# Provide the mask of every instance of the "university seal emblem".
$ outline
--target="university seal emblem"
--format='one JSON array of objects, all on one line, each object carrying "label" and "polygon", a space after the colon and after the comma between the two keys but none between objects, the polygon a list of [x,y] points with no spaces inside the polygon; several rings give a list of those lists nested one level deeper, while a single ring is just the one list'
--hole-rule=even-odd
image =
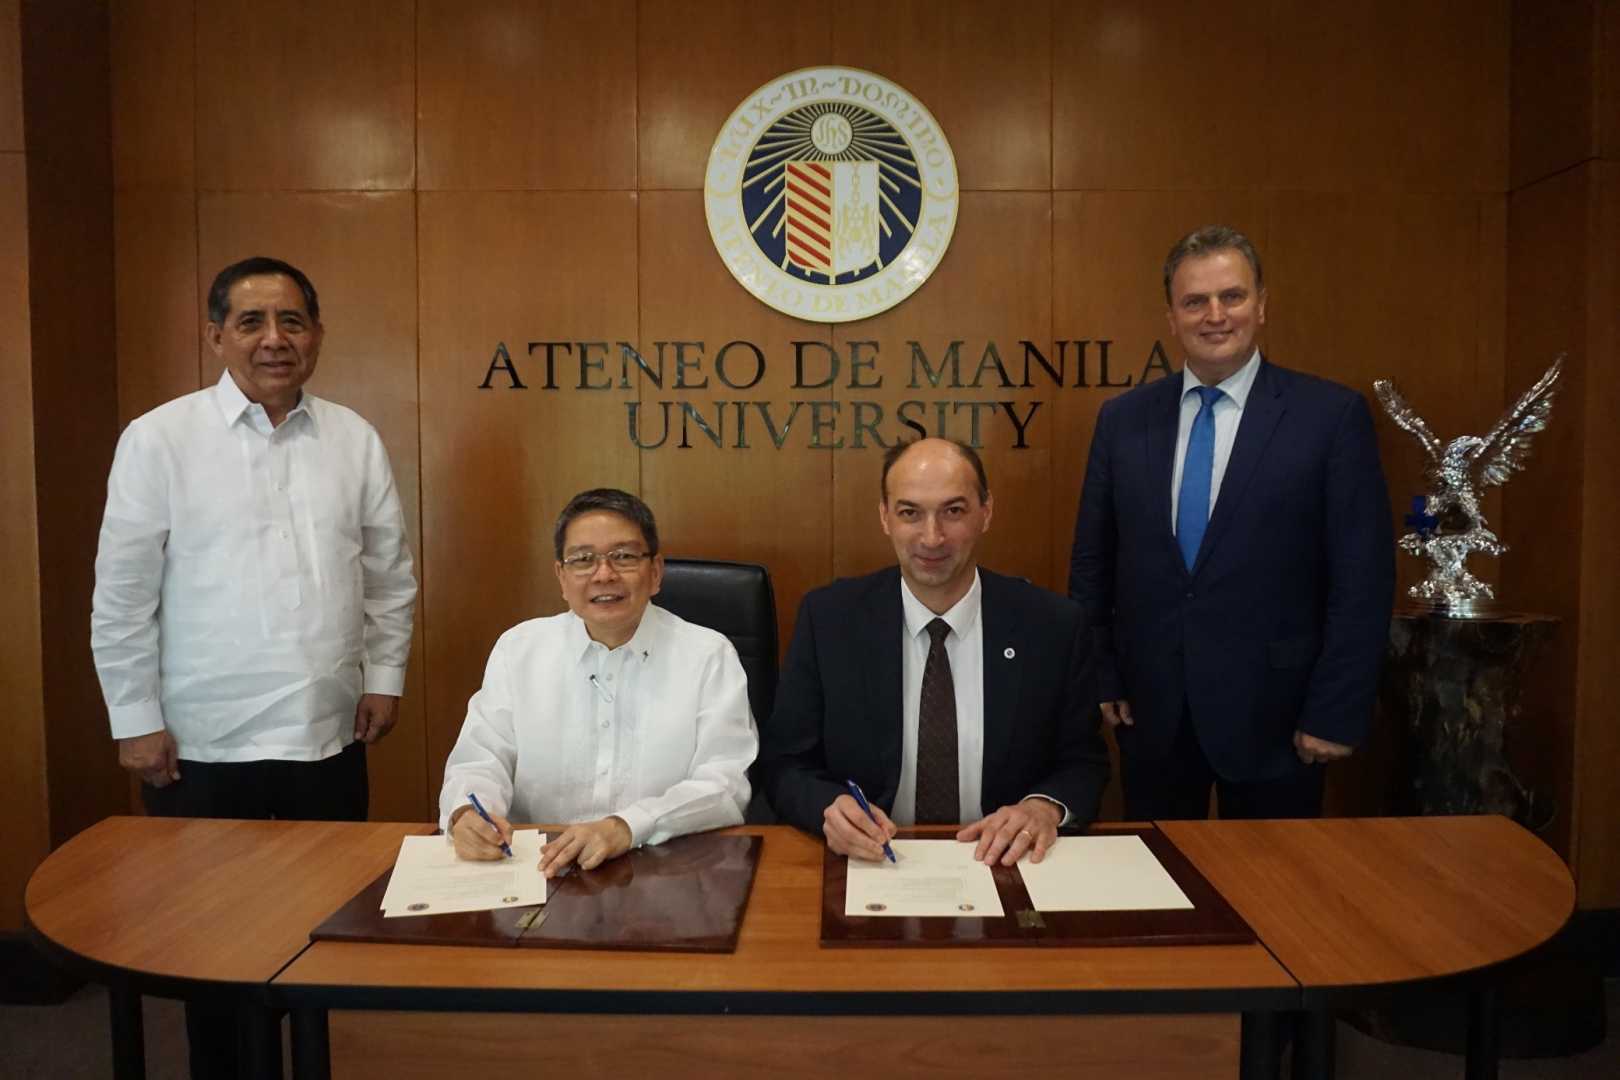
[{"label": "university seal emblem", "polygon": [[954,158],[944,133],[927,109],[904,89],[878,75],[849,67],[807,68],[778,77],[748,96],[722,127],[711,150],[705,180],[706,216],[712,240],[733,277],[759,300],[789,315],[822,323],[844,322],[872,316],[902,302],[926,281],[944,255],[955,227],[959,198]]}]

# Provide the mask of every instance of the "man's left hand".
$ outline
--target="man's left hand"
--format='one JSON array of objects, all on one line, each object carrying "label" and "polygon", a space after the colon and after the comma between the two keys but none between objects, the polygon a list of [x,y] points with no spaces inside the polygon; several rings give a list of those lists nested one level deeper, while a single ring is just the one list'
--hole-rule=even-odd
[{"label": "man's left hand", "polygon": [[991,865],[999,860],[1005,866],[1012,866],[1027,852],[1031,853],[1031,861],[1039,863],[1056,839],[1062,812],[1049,800],[1041,798],[1028,798],[1015,805],[1002,807],[986,817],[961,829],[956,836],[957,841],[978,841],[973,857],[980,862]]},{"label": "man's left hand", "polygon": [[600,820],[570,826],[543,846],[539,868],[546,878],[556,877],[577,861],[581,869],[589,870],[621,855],[629,849],[633,838],[628,824],[615,815]]},{"label": "man's left hand", "polygon": [[1346,758],[1353,753],[1353,747],[1312,736],[1301,730],[1297,730],[1294,737],[1296,752],[1302,762],[1308,764],[1325,763]]},{"label": "man's left hand", "polygon": [[395,696],[367,693],[360,698],[355,715],[354,738],[367,744],[378,742],[391,731],[397,721],[399,698]]}]

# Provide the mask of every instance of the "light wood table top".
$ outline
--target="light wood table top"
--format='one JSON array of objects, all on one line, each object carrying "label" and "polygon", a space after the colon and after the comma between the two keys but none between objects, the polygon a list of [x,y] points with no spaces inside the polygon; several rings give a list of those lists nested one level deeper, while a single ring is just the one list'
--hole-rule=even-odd
[{"label": "light wood table top", "polygon": [[83,961],[143,976],[229,983],[266,983],[308,944],[309,930],[394,862],[403,835],[432,833],[432,826],[416,825],[176,819],[144,817],[111,817],[86,830],[50,855],[31,877],[25,895],[26,918],[37,933]]},{"label": "light wood table top", "polygon": [[786,826],[736,829],[766,837],[760,867],[735,954],[705,955],[308,942],[308,932],[391,864],[403,836],[432,831],[420,824],[211,821],[128,817],[103,820],[52,854],[30,880],[25,900],[30,926],[55,948],[114,973],[143,978],[266,984],[292,1002],[426,1006],[462,992],[466,1008],[502,994],[516,1006],[539,1007],[551,1001],[613,1010],[674,994],[687,1007],[755,1007],[763,1011],[897,993],[961,1008],[975,995],[996,995],[1009,1011],[1056,1011],[1070,1006],[1135,1011],[1297,1007],[1301,989],[1367,986],[1446,977],[1508,960],[1554,935],[1573,910],[1574,884],[1562,862],[1533,836],[1502,818],[1345,819],[1320,821],[1163,823],[1162,828],[1255,929],[1262,944],[1239,946],[823,949],[819,944],[822,844]]},{"label": "light wood table top", "polygon": [[311,988],[383,988],[432,991],[479,990],[725,994],[985,993],[1054,992],[1113,994],[1261,990],[1297,994],[1297,985],[1262,946],[958,948],[820,948],[823,844],[788,826],[731,829],[765,836],[762,856],[735,953],[711,955],[394,945],[316,942],[275,979],[281,993]]},{"label": "light wood table top", "polygon": [[1248,922],[1273,953],[1306,989],[1383,985],[1455,975],[1510,960],[1545,942],[1562,928],[1574,910],[1575,890],[1569,870],[1553,851],[1525,829],[1500,816],[1236,822],[1164,822],[1161,828]]}]

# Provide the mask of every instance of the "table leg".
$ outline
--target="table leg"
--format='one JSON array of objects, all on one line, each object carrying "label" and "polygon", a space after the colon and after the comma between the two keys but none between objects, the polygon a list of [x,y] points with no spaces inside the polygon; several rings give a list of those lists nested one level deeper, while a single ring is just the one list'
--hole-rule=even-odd
[{"label": "table leg", "polygon": [[1336,1015],[1329,1009],[1321,1008],[1296,1014],[1297,1021],[1293,1051],[1292,1080],[1333,1080],[1336,1060]]},{"label": "table leg", "polygon": [[280,1013],[248,1000],[242,1000],[237,1005],[239,1042],[241,1052],[239,1068],[242,1080],[281,1080],[282,1069]]},{"label": "table leg", "polygon": [[144,1033],[141,995],[125,985],[109,986],[109,1003],[113,1061],[113,1073],[115,1080],[145,1080]]},{"label": "table leg", "polygon": [[1244,1012],[1241,1016],[1240,1057],[1240,1080],[1279,1080],[1280,1065],[1278,1014],[1270,1011]]},{"label": "table leg", "polygon": [[1498,1080],[1500,1044],[1500,1021],[1496,988],[1491,986],[1475,989],[1469,994],[1465,1074],[1467,1080]]},{"label": "table leg", "polygon": [[293,1073],[295,1080],[331,1080],[328,1013],[325,1009],[301,1008],[290,1012]]}]

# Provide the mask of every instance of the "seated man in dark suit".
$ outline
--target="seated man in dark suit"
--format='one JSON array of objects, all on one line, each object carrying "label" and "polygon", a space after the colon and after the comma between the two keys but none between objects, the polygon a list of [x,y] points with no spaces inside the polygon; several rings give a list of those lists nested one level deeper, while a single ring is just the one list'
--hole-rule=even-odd
[{"label": "seated man in dark suit", "polygon": [[[1087,675],[1087,634],[1078,607],[1044,589],[976,567],[974,548],[991,523],[992,503],[982,462],[971,448],[941,439],[925,439],[892,447],[884,457],[879,518],[896,551],[899,566],[813,590],[802,602],[771,719],[762,732],[760,775],[767,798],[783,820],[824,837],[834,852],[876,861],[898,824],[963,824],[957,839],[976,842],[976,859],[1010,865],[1027,853],[1039,862],[1063,825],[1085,825],[1094,817],[1109,772]],[[848,791],[850,779],[860,785],[873,808],[870,818]]]}]

